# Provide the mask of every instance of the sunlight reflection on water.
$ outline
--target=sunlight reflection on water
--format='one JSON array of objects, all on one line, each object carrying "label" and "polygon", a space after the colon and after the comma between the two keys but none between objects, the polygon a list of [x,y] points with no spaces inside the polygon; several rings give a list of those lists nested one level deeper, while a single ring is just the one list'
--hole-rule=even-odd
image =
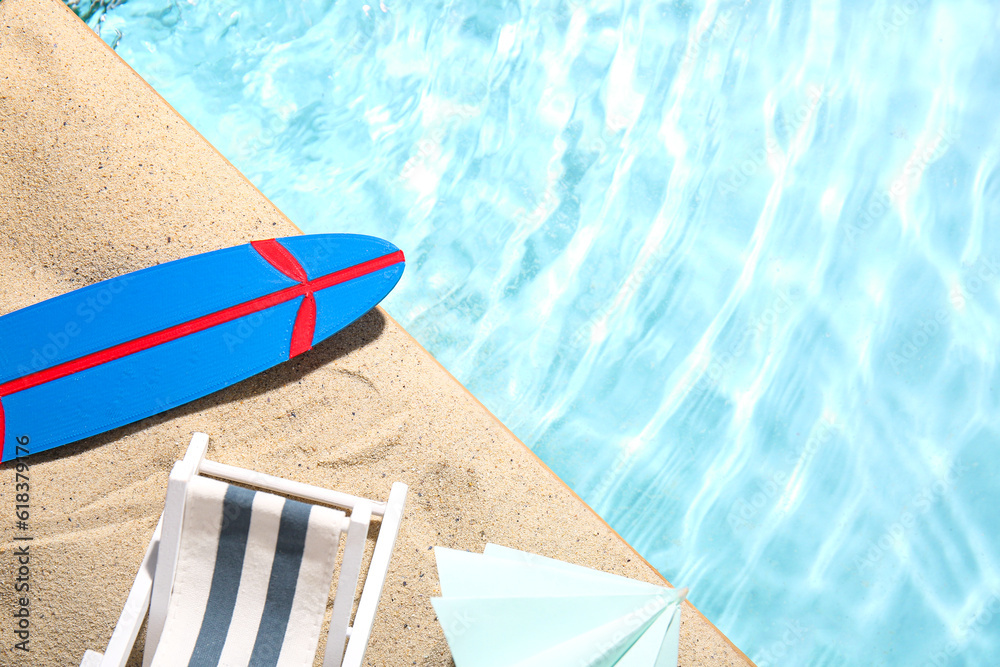
[{"label": "sunlight reflection on water", "polygon": [[759,664],[985,664],[1000,653],[1000,608],[997,365],[1000,181],[998,8],[986,1],[715,3],[684,2],[402,3],[131,0],[90,21],[142,75],[307,232],[348,231],[384,236],[407,251],[408,275],[385,303],[388,310],[671,581],[691,587],[691,600]]}]

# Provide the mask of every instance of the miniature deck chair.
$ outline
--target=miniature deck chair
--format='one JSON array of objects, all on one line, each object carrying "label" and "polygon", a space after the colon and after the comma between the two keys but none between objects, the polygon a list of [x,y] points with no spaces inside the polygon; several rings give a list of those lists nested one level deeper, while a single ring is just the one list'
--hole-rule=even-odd
[{"label": "miniature deck chair", "polygon": [[[80,667],[124,667],[144,619],[148,615],[143,667],[183,665],[243,665],[312,666],[314,661],[341,535],[347,533],[324,655],[323,667],[361,667],[402,516],[407,487],[404,483],[393,483],[387,502],[378,502],[205,460],[209,436],[196,433],[183,460],[176,463],[170,475],[165,508],[104,655],[87,650]],[[352,626],[349,622],[358,584],[371,517],[383,518]],[[344,512],[218,481],[227,480],[350,511],[349,518]]]}]

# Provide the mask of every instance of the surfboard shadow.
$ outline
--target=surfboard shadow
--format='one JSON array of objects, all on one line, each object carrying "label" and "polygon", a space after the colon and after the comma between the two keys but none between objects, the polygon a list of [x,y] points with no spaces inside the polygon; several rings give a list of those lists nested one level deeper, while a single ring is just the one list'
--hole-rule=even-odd
[{"label": "surfboard shadow", "polygon": [[311,373],[375,341],[385,329],[386,318],[377,306],[339,332],[321,342],[307,352],[258,374],[204,397],[119,428],[44,452],[32,455],[31,460],[38,463],[71,457],[84,451],[110,443],[182,417],[260,396],[298,382]]}]

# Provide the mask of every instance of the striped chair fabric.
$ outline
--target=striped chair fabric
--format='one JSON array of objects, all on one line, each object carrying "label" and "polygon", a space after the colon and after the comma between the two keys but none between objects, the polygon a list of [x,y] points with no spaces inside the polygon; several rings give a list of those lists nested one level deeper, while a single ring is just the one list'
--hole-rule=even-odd
[{"label": "striped chair fabric", "polygon": [[197,476],[189,482],[174,582],[163,631],[152,663],[154,667],[249,665],[256,667],[296,667],[313,665],[331,583],[344,512]]}]

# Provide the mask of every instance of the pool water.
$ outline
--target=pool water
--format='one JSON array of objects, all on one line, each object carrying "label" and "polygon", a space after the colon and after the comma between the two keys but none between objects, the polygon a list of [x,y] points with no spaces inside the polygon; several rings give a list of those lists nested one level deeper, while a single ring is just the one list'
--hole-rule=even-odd
[{"label": "pool water", "polygon": [[1000,655],[1000,162],[1000,5],[983,0],[669,2],[320,0],[290,3],[268,1],[82,0],[73,4],[106,41],[306,232],[353,231],[386,237],[408,253],[408,273],[384,305],[406,328],[672,582],[691,587],[693,602],[759,665],[987,665]]}]

